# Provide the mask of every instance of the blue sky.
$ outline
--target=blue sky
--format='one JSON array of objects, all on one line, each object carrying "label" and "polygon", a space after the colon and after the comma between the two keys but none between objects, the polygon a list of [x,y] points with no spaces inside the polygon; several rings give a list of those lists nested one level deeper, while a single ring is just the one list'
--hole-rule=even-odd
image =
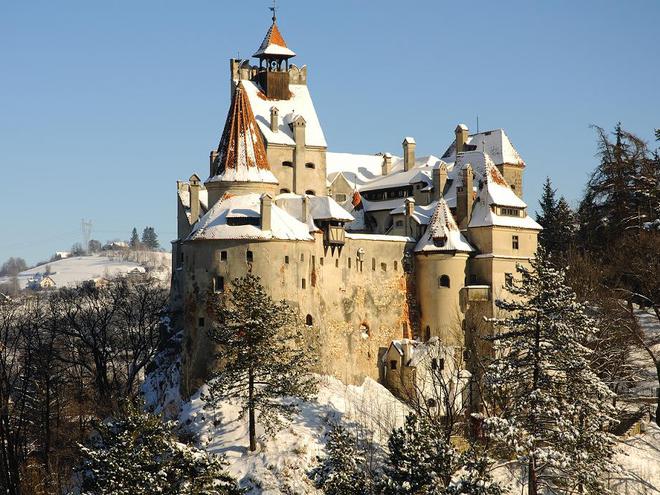
[{"label": "blue sky", "polygon": [[[279,25],[288,44],[298,55],[293,62],[309,66],[309,84],[331,150],[371,153],[381,151],[399,153],[402,136],[415,136],[418,154],[441,154],[453,138],[453,128],[461,121],[474,130],[478,114],[481,130],[503,127],[527,163],[524,198],[534,209],[546,174],[573,204],[579,199],[585,180],[596,163],[593,123],[612,129],[617,121],[649,141],[660,122],[660,1],[471,1],[331,1],[279,0]],[[217,145],[229,103],[228,58],[253,54],[270,24],[269,1],[170,1],[164,0],[62,1],[0,0],[0,261],[14,254],[33,263],[80,240],[80,219],[92,219],[95,239],[127,238],[133,226],[154,225],[166,247],[175,236],[175,180],[206,172],[209,150]]]}]

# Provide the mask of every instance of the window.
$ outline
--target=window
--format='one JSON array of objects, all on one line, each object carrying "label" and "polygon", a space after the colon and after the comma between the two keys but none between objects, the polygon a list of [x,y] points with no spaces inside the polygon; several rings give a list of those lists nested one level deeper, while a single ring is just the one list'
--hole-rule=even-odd
[{"label": "window", "polygon": [[347,195],[342,193],[339,193],[335,194],[335,200],[338,202],[345,202],[347,199]]},{"label": "window", "polygon": [[397,220],[395,225],[398,227],[403,227],[404,222],[402,221],[404,220]]},{"label": "window", "polygon": [[339,259],[338,257],[335,261],[335,265],[338,269],[339,265]]},{"label": "window", "polygon": [[444,247],[446,243],[447,238],[444,236],[440,236],[442,237],[435,237],[433,238],[433,242],[434,246],[439,247]]},{"label": "window", "polygon": [[290,190],[286,188],[282,188],[281,190],[280,188],[280,194],[290,193]]},{"label": "window", "polygon": [[310,326],[309,327],[313,326],[313,319],[311,315],[307,313],[305,321],[306,326]]},{"label": "window", "polygon": [[511,285],[513,281],[513,274],[511,273],[505,273],[505,284],[507,285]]},{"label": "window", "polygon": [[300,261],[303,262],[304,262],[304,253],[301,253],[300,257]]},{"label": "window", "polygon": [[283,161],[282,164],[283,167],[293,167],[293,163],[290,161]]},{"label": "window", "polygon": [[437,358],[432,358],[431,363],[431,368],[432,370],[436,370],[438,367],[438,362]]},{"label": "window", "polygon": [[519,236],[517,235],[513,235],[512,238],[512,246],[513,250],[518,250],[519,248]]},{"label": "window", "polygon": [[398,262],[395,260],[393,263],[394,271],[398,271]]},{"label": "window", "polygon": [[227,260],[227,251],[221,251],[220,256],[220,261],[222,262],[226,262]]},{"label": "window", "polygon": [[306,289],[306,279],[303,278],[301,282],[301,285],[302,289]]},{"label": "window", "polygon": [[450,286],[450,280],[449,276],[445,275],[443,275],[439,277],[438,282],[438,287],[441,288],[449,288]]},{"label": "window", "polygon": [[429,408],[433,408],[437,407],[437,401],[434,399],[431,398],[427,399],[427,405]]},{"label": "window", "polygon": [[203,317],[199,317],[201,318],[198,318],[198,325],[199,327],[203,327],[205,324],[205,319]]},{"label": "window", "polygon": [[390,369],[392,370],[396,370],[397,368],[397,361],[395,360],[391,360],[390,363]]},{"label": "window", "polygon": [[515,208],[510,208],[505,207],[501,208],[501,214],[506,216],[519,217],[519,209]]},{"label": "window", "polygon": [[319,260],[319,262],[320,266],[324,266],[324,259],[322,256]]},{"label": "window", "polygon": [[289,264],[290,263],[290,259],[288,255],[286,255],[284,260],[285,264]]},{"label": "window", "polygon": [[242,226],[247,225],[260,226],[260,217],[227,217],[227,224],[231,226]]},{"label": "window", "polygon": [[307,195],[315,196],[315,191],[313,190],[306,190],[305,193]]},{"label": "window", "polygon": [[250,250],[249,249],[246,253],[246,260],[248,263],[252,263],[254,259],[254,255],[252,251]]},{"label": "window", "polygon": [[431,333],[430,326],[427,325],[425,329],[425,335],[424,340],[426,341],[430,340],[431,336]]},{"label": "window", "polygon": [[375,271],[376,269],[376,262],[375,258],[372,258],[372,271]]},{"label": "window", "polygon": [[315,169],[315,164],[311,162],[307,162],[305,165],[306,168],[311,169]]},{"label": "window", "polygon": [[444,370],[444,359],[442,358],[438,359],[436,358],[432,358],[431,364],[431,368],[434,370]]},{"label": "window", "polygon": [[316,258],[315,255],[312,255],[311,257],[311,261],[313,268],[315,265]]},{"label": "window", "polygon": [[224,292],[224,278],[221,276],[215,276],[213,282],[213,288],[215,293],[219,293]]},{"label": "window", "polygon": [[351,266],[351,259],[349,256],[348,261],[348,267],[350,270]]}]

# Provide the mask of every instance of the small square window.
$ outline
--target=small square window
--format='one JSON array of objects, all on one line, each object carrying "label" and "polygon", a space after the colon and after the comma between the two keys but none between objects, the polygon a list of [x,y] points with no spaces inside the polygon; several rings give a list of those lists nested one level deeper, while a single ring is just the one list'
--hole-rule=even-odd
[{"label": "small square window", "polygon": [[221,251],[220,256],[220,261],[224,262],[227,261],[227,257],[228,257],[227,251]]},{"label": "small square window", "polygon": [[385,263],[381,263],[381,270],[383,271],[387,271],[387,264]]},{"label": "small square window", "polygon": [[200,327],[204,327],[205,323],[205,318],[201,317],[199,318],[198,319],[198,326]]},{"label": "small square window", "polygon": [[252,263],[254,260],[254,255],[252,251],[248,250],[246,253],[246,260],[248,263]]},{"label": "small square window", "polygon": [[397,361],[395,360],[391,360],[390,363],[390,369],[392,370],[396,370],[397,368]]}]

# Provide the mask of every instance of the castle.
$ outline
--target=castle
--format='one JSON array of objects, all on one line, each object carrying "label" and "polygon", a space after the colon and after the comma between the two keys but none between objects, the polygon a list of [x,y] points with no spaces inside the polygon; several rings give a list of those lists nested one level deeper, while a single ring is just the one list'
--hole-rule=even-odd
[{"label": "castle", "polygon": [[354,384],[368,376],[385,381],[397,365],[385,356],[410,341],[434,340],[468,358],[467,368],[481,350],[478,335],[485,332],[483,315],[493,315],[495,302],[507,278],[516,276],[516,263],[525,263],[535,254],[540,226],[529,217],[522,195],[525,164],[502,129],[471,134],[464,124],[457,125],[453,142],[441,156],[416,157],[414,138],[403,138],[401,157],[388,153],[365,155],[330,152],[307,85],[307,67],[289,63],[296,54],[286,44],[274,20],[255,55],[258,66],[246,60],[230,59],[231,105],[218,148],[210,152],[208,177],[203,183],[197,174],[177,183],[178,237],[173,243],[172,305],[184,328],[182,388],[189,393],[205,379],[213,363],[212,348],[206,334],[212,316],[208,302],[229,288],[233,278],[256,273],[275,300],[285,300],[300,312],[301,320],[320,343],[322,371]]}]

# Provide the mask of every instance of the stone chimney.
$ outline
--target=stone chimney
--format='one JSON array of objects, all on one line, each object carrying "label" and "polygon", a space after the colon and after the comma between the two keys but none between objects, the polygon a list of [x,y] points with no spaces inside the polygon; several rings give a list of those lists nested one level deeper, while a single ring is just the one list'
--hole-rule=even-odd
[{"label": "stone chimney", "polygon": [[272,132],[278,132],[279,128],[279,110],[274,106],[270,108],[270,128]]},{"label": "stone chimney", "polygon": [[309,210],[309,199],[307,195],[303,193],[302,197],[301,210],[301,217],[300,221],[306,224],[307,222],[307,218]]},{"label": "stone chimney", "polygon": [[214,149],[215,150],[211,150],[209,158],[209,164],[210,168],[209,177],[211,177],[215,176],[217,171],[216,162],[218,155],[218,151]]},{"label": "stone chimney", "polygon": [[293,136],[295,144],[294,157],[293,184],[293,192],[297,194],[303,194],[304,190],[303,186],[300,182],[298,170],[302,170],[305,165],[305,144],[306,122],[302,116],[297,116],[292,123]]},{"label": "stone chimney", "polygon": [[260,196],[260,227],[262,231],[271,231],[272,206],[272,199],[270,195],[265,193]]},{"label": "stone chimney", "polygon": [[443,197],[444,189],[447,181],[448,173],[445,163],[441,163],[439,167],[433,169],[432,173],[433,187],[433,201],[436,201]]},{"label": "stone chimney", "polygon": [[415,153],[416,143],[413,137],[406,137],[402,143],[403,147],[404,159],[404,170],[407,171],[413,168],[415,163]]},{"label": "stone chimney", "polygon": [[464,124],[459,124],[455,130],[455,136],[456,154],[460,153],[465,151],[465,146],[467,142],[468,136],[468,127]]},{"label": "stone chimney", "polygon": [[392,155],[389,153],[384,153],[383,156],[382,171],[382,175],[387,175],[391,173],[392,169]]},{"label": "stone chimney", "polygon": [[415,205],[415,199],[411,197],[405,198],[405,220],[404,224],[406,229],[405,235],[410,235],[412,238],[412,231],[413,219],[412,217],[414,213]]},{"label": "stone chimney", "polygon": [[462,182],[461,186],[457,188],[457,217],[456,219],[460,229],[465,230],[469,223],[471,215],[473,202],[473,181],[474,177],[472,168],[470,164],[466,164],[462,170]]},{"label": "stone chimney", "polygon": [[199,189],[200,191],[200,181],[199,177],[194,173],[189,180],[189,190],[190,212],[190,224],[192,225],[199,220],[200,212]]},{"label": "stone chimney", "polygon": [[402,367],[407,366],[412,358],[413,344],[408,338],[405,338],[400,341],[401,342],[402,354],[403,354],[402,359]]}]

